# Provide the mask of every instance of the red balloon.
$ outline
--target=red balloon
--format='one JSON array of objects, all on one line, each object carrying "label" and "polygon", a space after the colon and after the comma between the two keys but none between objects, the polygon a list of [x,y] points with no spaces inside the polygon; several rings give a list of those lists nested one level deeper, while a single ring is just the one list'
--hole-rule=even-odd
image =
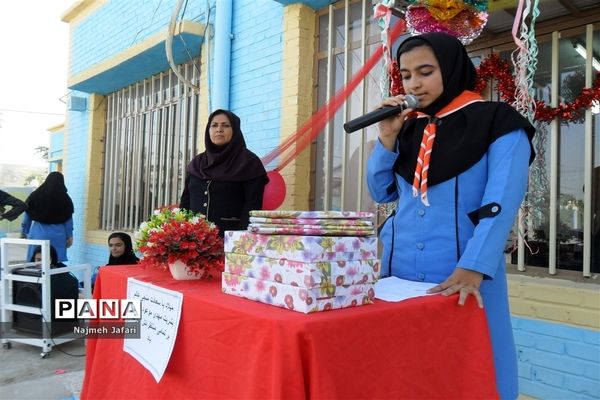
[{"label": "red balloon", "polygon": [[262,209],[265,210],[274,210],[278,208],[283,202],[285,198],[286,194],[286,187],[285,182],[279,171],[275,170],[267,172],[267,176],[269,179],[269,181],[265,187],[264,191]]}]

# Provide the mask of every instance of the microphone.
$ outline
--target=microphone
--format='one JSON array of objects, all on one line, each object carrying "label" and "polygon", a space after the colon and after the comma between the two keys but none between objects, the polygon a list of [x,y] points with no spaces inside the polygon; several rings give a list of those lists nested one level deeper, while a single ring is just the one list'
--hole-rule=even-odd
[{"label": "microphone", "polygon": [[395,115],[408,108],[416,109],[419,105],[419,101],[417,97],[413,95],[406,95],[402,104],[395,106],[385,106],[380,109],[375,110],[352,120],[344,124],[343,127],[346,133],[350,133],[383,120],[393,115]]}]

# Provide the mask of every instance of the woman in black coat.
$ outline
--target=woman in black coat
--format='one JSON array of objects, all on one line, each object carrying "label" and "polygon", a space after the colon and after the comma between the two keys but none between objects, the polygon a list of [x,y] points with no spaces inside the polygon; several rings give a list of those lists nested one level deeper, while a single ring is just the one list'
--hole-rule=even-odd
[{"label": "woman in black coat", "polygon": [[262,208],[264,188],[268,180],[265,169],[260,160],[254,153],[248,150],[241,130],[239,117],[230,111],[219,109],[210,114],[205,131],[205,151],[194,158],[188,166],[185,185],[180,202],[180,207],[204,214],[208,220],[217,224],[221,238],[226,230],[245,230],[249,222],[249,211]]}]

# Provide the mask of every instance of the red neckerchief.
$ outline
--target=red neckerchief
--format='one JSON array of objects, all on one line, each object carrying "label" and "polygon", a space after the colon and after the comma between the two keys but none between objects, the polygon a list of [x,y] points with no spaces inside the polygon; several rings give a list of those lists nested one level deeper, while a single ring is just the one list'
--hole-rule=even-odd
[{"label": "red neckerchief", "polygon": [[428,117],[429,121],[424,130],[419,150],[412,188],[413,188],[413,196],[417,198],[420,188],[421,194],[421,200],[424,205],[429,206],[427,195],[427,179],[431,154],[436,134],[437,124],[440,119],[466,106],[475,102],[483,101],[482,97],[478,94],[470,91],[465,90],[437,113],[433,118],[426,114],[419,112],[417,118]]}]

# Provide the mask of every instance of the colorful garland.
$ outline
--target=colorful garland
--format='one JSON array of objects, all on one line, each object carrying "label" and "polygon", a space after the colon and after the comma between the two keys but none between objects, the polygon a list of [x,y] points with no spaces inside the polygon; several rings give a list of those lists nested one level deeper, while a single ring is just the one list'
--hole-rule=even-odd
[{"label": "colorful garland", "polygon": [[[574,122],[581,121],[582,117],[583,111],[591,107],[594,100],[600,100],[600,73],[597,73],[593,84],[591,88],[584,88],[572,102],[568,103],[561,103],[556,107],[549,106],[542,100],[535,100],[536,108],[535,121],[540,122],[549,122],[558,117],[563,121]],[[502,99],[509,104],[513,104],[515,99],[514,95],[515,91],[515,82],[508,63],[500,59],[497,54],[492,54],[482,62],[477,70],[478,74],[478,78],[475,91],[481,93],[486,87],[490,78],[496,79],[496,87]]]}]

